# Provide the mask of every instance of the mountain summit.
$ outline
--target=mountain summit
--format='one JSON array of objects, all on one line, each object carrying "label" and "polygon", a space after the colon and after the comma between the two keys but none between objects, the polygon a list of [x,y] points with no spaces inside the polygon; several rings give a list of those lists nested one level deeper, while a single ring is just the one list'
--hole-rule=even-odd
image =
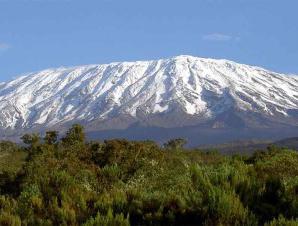
[{"label": "mountain summit", "polygon": [[90,131],[124,129],[139,127],[146,128],[150,127],[169,128],[193,127],[210,130],[225,129],[292,128],[298,128],[298,76],[290,76],[269,71],[262,68],[240,64],[226,60],[219,60],[199,58],[190,56],[178,56],[173,58],[150,61],[127,62],[53,69],[49,69],[36,73],[32,73],[6,83],[0,83],[0,129],[4,135],[8,131],[26,131],[37,129],[62,128],[76,122],[82,123]]}]

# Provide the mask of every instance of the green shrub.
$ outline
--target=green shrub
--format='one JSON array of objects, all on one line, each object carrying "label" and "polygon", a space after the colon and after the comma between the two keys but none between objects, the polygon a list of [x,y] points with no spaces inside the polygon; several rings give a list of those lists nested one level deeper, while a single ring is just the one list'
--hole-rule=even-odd
[{"label": "green shrub", "polygon": [[96,216],[96,217],[90,219],[82,226],[96,226],[100,225],[111,226],[128,226],[130,225],[128,217],[126,218],[122,215],[124,214],[118,214],[114,215],[112,210],[110,208],[105,216],[99,213]]},{"label": "green shrub", "polygon": [[21,220],[19,216],[12,215],[6,212],[1,212],[0,215],[0,225],[3,226],[21,226]]},{"label": "green shrub", "polygon": [[282,216],[278,217],[280,218],[275,219],[270,222],[265,224],[265,226],[297,226],[298,224],[298,220],[292,220],[294,219],[288,220],[286,219]]},{"label": "green shrub", "polygon": [[184,141],[179,139],[170,141],[164,149],[152,141],[130,141],[122,139],[107,140],[103,142],[86,142],[83,126],[74,125],[60,141],[58,137],[58,133],[54,131],[47,132],[43,139],[37,134],[28,134],[23,137],[26,146],[22,147],[10,142],[0,142],[0,225],[138,225],[278,225],[296,225],[298,216],[298,153],[293,151],[271,147],[250,157],[240,156],[224,156],[217,152],[202,152],[198,150],[188,150],[183,148]]}]

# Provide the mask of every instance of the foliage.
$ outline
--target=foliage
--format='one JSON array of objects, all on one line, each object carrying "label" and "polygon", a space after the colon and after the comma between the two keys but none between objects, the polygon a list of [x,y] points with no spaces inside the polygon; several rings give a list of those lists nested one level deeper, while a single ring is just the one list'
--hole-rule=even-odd
[{"label": "foliage", "polygon": [[73,125],[64,137],[59,140],[57,131],[48,131],[43,138],[36,134],[28,134],[22,137],[26,146],[19,146],[11,142],[0,142],[0,225],[83,225],[87,226],[100,225],[118,226],[137,225],[265,225],[269,226],[290,225],[298,225],[298,212],[298,152],[272,147],[254,154],[250,157],[236,155],[226,157],[215,151],[207,152],[182,148],[186,141],[182,139],[171,140],[162,147],[151,141],[129,141],[121,139],[87,142],[85,138],[84,129],[79,125]]},{"label": "foliage", "polygon": [[168,141],[168,142],[164,144],[164,147],[168,149],[173,149],[175,150],[182,149],[187,142],[185,139],[181,138],[176,138],[178,139],[173,139]]}]

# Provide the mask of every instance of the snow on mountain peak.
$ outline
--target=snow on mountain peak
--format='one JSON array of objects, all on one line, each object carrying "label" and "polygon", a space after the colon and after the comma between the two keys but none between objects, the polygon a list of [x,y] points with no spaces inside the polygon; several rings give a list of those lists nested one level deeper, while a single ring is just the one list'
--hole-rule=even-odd
[{"label": "snow on mountain peak", "polygon": [[128,115],[137,119],[140,113],[146,115],[163,114],[179,110],[187,114],[201,118],[212,118],[232,108],[236,108],[240,111],[250,111],[270,115],[278,114],[286,117],[290,109],[298,109],[298,77],[275,73],[258,67],[240,64],[225,60],[206,59],[183,55],[167,59],[149,61],[123,62],[99,65],[91,65],[67,68],[50,69],[20,77],[10,82],[0,84],[0,128],[29,128],[36,125],[50,126],[75,120],[82,120],[86,121],[101,120],[119,115]]}]

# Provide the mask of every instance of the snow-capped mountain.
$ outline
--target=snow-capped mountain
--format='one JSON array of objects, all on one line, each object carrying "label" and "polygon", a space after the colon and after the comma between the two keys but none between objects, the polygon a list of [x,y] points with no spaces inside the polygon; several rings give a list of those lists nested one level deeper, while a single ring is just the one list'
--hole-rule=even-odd
[{"label": "snow-capped mountain", "polygon": [[173,127],[191,125],[204,125],[213,128],[223,128],[229,126],[257,127],[267,122],[298,125],[297,113],[298,109],[298,77],[276,73],[257,67],[240,64],[225,60],[206,59],[189,56],[179,56],[174,58],[151,61],[141,61],[82,66],[69,68],[50,69],[26,75],[9,82],[0,84],[0,129],[18,129],[47,128],[61,126],[75,122],[83,122],[91,128],[125,128],[135,123],[150,126]]}]

